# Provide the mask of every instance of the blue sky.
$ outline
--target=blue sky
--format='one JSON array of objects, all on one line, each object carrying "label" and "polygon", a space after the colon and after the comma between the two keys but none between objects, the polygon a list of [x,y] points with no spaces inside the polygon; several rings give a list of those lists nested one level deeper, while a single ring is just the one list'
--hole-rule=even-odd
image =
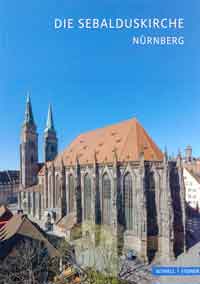
[{"label": "blue sky", "polygon": [[[59,148],[62,149],[79,133],[131,118],[136,117],[162,150],[166,144],[169,151],[176,153],[178,148],[184,149],[188,143],[193,146],[194,154],[200,156],[200,79],[200,33],[199,29],[200,9],[200,0],[170,0],[166,1],[132,0],[104,0],[100,1],[90,0],[86,1],[48,0],[0,0],[0,131],[1,135],[0,144],[0,169],[19,168],[19,147],[21,126],[24,118],[26,92],[30,90],[35,120],[38,127],[40,151],[40,160],[42,160],[42,139],[49,102],[53,105],[55,125],[59,139]],[[76,18],[89,17],[185,17],[185,30],[181,32],[185,37],[185,45],[176,47],[172,46],[150,46],[139,47],[131,45],[131,38],[137,31],[102,31],[54,30],[52,20],[56,17]],[[136,33],[143,34],[142,30]],[[160,35],[157,30],[155,34]]]}]

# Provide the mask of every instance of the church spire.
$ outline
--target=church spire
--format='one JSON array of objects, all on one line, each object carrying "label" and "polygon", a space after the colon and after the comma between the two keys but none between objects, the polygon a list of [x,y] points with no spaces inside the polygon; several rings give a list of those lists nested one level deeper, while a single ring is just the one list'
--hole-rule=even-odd
[{"label": "church spire", "polygon": [[52,112],[52,108],[51,103],[49,106],[47,118],[46,127],[46,129],[44,130],[49,131],[47,130],[55,131],[54,127],[53,116]]},{"label": "church spire", "polygon": [[37,168],[38,162],[38,135],[36,131],[36,124],[35,124],[33,115],[31,102],[29,94],[27,94],[26,105],[25,116],[22,128],[21,136],[20,153],[20,166],[21,184],[23,188],[26,188],[33,185],[37,183]]},{"label": "church spire", "polygon": [[58,149],[58,143],[55,129],[53,120],[52,107],[53,106],[49,105],[47,118],[46,127],[44,133],[44,161],[52,161],[56,157]]},{"label": "church spire", "polygon": [[25,116],[24,123],[27,124],[35,125],[34,120],[32,109],[31,101],[29,93],[27,95],[26,105]]}]

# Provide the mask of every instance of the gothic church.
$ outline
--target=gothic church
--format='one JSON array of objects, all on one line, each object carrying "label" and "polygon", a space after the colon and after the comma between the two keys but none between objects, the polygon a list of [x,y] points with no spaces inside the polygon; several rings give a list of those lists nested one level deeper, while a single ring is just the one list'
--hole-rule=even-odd
[{"label": "gothic church", "polygon": [[175,161],[169,160],[166,152],[162,153],[144,129],[136,119],[132,119],[79,135],[63,152],[58,153],[58,142],[54,125],[51,106],[48,112],[47,124],[44,133],[44,163],[38,163],[38,137],[36,125],[34,120],[30,98],[27,98],[25,117],[22,129],[20,150],[21,166],[20,170],[21,174],[19,198],[19,207],[35,219],[43,220],[46,211],[54,211],[55,223],[72,213],[76,215],[76,222],[80,224],[89,221],[95,224],[107,226],[117,235],[119,228],[123,228],[124,247],[135,250],[141,259],[148,262],[154,259],[172,259],[185,250],[185,202],[181,155]]}]

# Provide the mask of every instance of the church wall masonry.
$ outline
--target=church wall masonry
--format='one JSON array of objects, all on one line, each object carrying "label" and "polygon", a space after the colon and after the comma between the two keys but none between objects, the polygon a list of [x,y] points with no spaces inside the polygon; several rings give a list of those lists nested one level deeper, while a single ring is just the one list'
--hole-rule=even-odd
[{"label": "church wall masonry", "polygon": [[[57,139],[53,123],[52,110],[50,109],[47,122],[47,129],[45,129],[45,138],[48,132],[55,135],[53,140],[44,140],[47,144],[52,142],[51,148],[45,145],[44,149],[50,149],[50,159],[39,169],[34,185],[22,182],[19,197],[19,206],[29,214],[42,221],[44,220],[47,212],[54,212],[55,220],[59,220],[73,212],[76,216],[77,223],[82,224],[89,222],[93,224],[99,224],[110,229],[117,238],[123,241],[123,251],[133,249],[143,261],[148,262],[155,260],[171,260],[185,250],[185,202],[181,156],[175,161],[168,160],[167,153],[163,154],[162,159],[146,159],[148,153],[141,149],[137,160],[122,160],[116,151],[111,151],[112,157],[109,161],[98,162],[99,156],[94,153],[92,158],[84,164],[77,154],[73,163],[66,164],[62,155],[59,163],[54,151],[57,153]],[[22,181],[26,179],[27,170],[29,177],[36,174],[28,164],[30,162],[21,159],[21,171]],[[26,156],[28,149],[22,147],[20,156]],[[26,124],[26,129],[32,121],[28,120]],[[144,136],[148,138],[145,131]],[[22,139],[22,143],[27,143]]]}]

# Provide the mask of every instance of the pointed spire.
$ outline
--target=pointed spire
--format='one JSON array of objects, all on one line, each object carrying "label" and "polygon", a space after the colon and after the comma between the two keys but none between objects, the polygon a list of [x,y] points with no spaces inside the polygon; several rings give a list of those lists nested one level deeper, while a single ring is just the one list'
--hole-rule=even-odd
[{"label": "pointed spire", "polygon": [[28,91],[27,96],[26,105],[25,116],[24,123],[26,124],[30,124],[35,125],[34,120],[32,109],[31,101],[30,96]]},{"label": "pointed spire", "polygon": [[51,103],[49,106],[47,119],[46,128],[45,130],[51,130],[55,131],[54,127],[53,116],[52,112],[52,108]]},{"label": "pointed spire", "polygon": [[177,161],[177,166],[180,167],[182,166],[182,157],[180,149],[178,150]]},{"label": "pointed spire", "polygon": [[62,170],[64,167],[64,163],[63,156],[61,156],[61,166]]},{"label": "pointed spire", "polygon": [[179,147],[177,157],[180,158],[182,158],[182,156],[180,148]]},{"label": "pointed spire", "polygon": [[169,157],[168,156],[168,151],[166,146],[165,145],[164,154],[164,163],[167,163]]}]

